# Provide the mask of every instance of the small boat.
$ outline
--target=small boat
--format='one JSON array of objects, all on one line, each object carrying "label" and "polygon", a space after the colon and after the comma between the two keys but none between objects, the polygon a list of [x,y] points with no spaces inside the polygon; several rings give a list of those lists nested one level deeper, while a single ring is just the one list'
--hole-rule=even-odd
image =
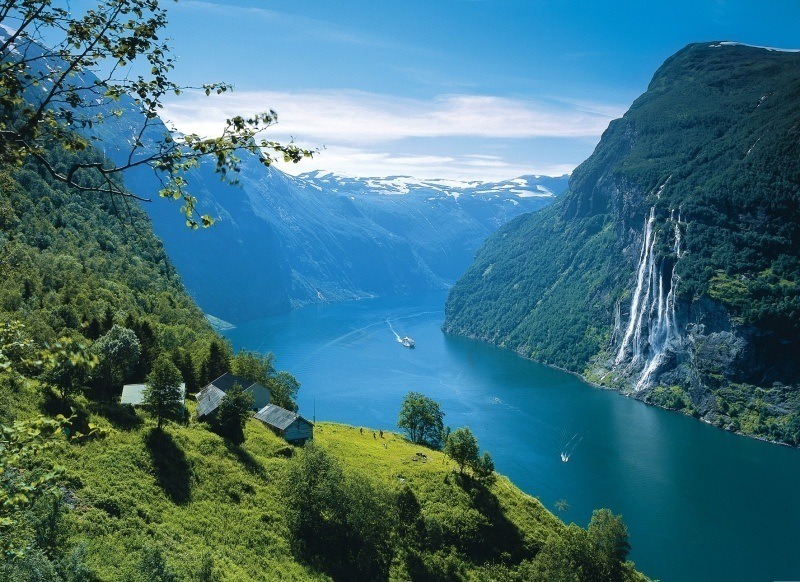
[{"label": "small boat", "polygon": [[406,336],[401,339],[401,342],[404,347],[411,348],[415,348],[415,343],[413,339],[407,336]]}]

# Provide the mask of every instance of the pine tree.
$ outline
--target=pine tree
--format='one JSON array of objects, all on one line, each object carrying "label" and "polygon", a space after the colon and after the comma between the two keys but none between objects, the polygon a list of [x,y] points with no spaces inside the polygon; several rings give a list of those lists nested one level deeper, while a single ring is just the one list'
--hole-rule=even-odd
[{"label": "pine tree", "polygon": [[162,354],[155,361],[153,369],[147,378],[147,386],[144,393],[144,404],[148,406],[157,419],[159,431],[162,427],[164,419],[177,417],[183,408],[184,395],[181,386],[182,380],[181,373],[166,354]]}]

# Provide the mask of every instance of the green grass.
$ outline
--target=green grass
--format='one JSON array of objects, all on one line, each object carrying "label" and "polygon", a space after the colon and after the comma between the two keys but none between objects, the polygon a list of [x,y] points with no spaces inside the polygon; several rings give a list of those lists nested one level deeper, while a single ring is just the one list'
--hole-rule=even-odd
[{"label": "green grass", "polygon": [[[331,423],[318,423],[315,433],[316,441],[343,463],[348,470],[358,471],[381,481],[388,486],[398,488],[404,483],[408,484],[418,497],[424,513],[437,504],[460,508],[465,511],[474,505],[469,493],[459,486],[454,474],[457,470],[457,465],[442,453],[412,444],[399,434],[384,431],[384,438],[373,438],[373,431],[365,429],[362,435],[358,428]],[[503,476],[499,476],[488,492],[498,500],[499,510],[494,516],[499,520],[491,525],[498,529],[507,526],[500,521],[506,518],[520,534],[520,550],[535,553],[548,537],[564,525],[559,519],[544,508],[538,500],[524,493]],[[424,454],[426,461],[417,454]]]},{"label": "green grass", "polygon": [[[155,430],[155,420],[137,410],[134,419],[106,406],[105,414],[89,413],[89,419],[107,430],[104,435],[77,443],[63,443],[51,454],[67,471],[63,488],[65,547],[84,545],[90,570],[100,580],[136,580],[144,548],[161,547],[168,565],[182,581],[196,579],[203,563],[209,556],[222,580],[328,580],[292,553],[283,494],[293,455],[301,454],[254,419],[247,422],[245,443],[237,447],[209,430],[208,426],[193,419],[186,425],[168,424],[162,434]],[[532,497],[524,493],[501,475],[487,488],[466,485],[456,474],[456,465],[441,453],[411,444],[399,434],[384,432],[383,439],[371,430],[320,421],[315,428],[315,442],[338,461],[348,476],[369,480],[388,497],[407,484],[418,499],[425,522],[438,524],[443,546],[424,558],[459,565],[453,570],[460,579],[520,579],[514,568],[521,563],[529,563],[552,536],[560,536],[566,526]]]},{"label": "green grass", "polygon": [[191,579],[199,569],[204,555],[211,555],[224,580],[268,579],[301,580],[322,578],[297,562],[289,550],[287,529],[281,511],[281,490],[279,483],[288,461],[277,453],[287,445],[254,420],[246,428],[247,441],[240,447],[230,444],[195,421],[186,426],[169,425],[162,435],[154,431],[154,423],[148,419],[136,430],[113,430],[109,436],[80,445],[66,445],[60,459],[67,469],[77,507],[67,515],[71,542],[87,544],[90,568],[103,580],[117,580],[136,570],[142,547],[156,545],[164,549],[169,565],[183,578]]},{"label": "green grass", "polygon": [[[86,544],[91,568],[100,579],[119,580],[136,569],[143,547],[154,544],[164,549],[170,566],[182,577],[190,578],[199,570],[205,553],[211,555],[224,580],[271,579],[316,579],[325,577],[304,567],[291,555],[286,524],[282,511],[281,482],[291,461],[285,455],[287,444],[256,421],[247,422],[245,444],[236,447],[207,429],[206,425],[192,420],[188,426],[168,425],[162,435],[155,431],[153,421],[147,417],[135,430],[113,429],[108,436],[79,445],[63,445],[57,459],[67,468],[70,497],[75,499],[75,509],[67,513],[70,542]],[[455,464],[441,453],[413,445],[397,434],[385,432],[383,438],[373,438],[371,431],[325,422],[316,424],[315,441],[339,461],[347,473],[355,472],[394,490],[406,482],[417,495],[424,513],[436,514],[442,519],[459,519],[459,512],[475,511],[473,499],[455,480]],[[523,493],[501,476],[490,489],[499,504],[488,527],[516,532],[519,553],[532,556],[550,535],[564,525],[534,498]],[[97,417],[99,424],[112,425]]]}]

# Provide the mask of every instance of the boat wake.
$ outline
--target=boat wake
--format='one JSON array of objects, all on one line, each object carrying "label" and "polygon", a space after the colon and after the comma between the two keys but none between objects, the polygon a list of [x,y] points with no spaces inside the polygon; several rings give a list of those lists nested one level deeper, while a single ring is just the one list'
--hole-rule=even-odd
[{"label": "boat wake", "polygon": [[568,462],[570,458],[573,454],[580,443],[583,440],[584,436],[580,436],[578,439],[579,433],[576,433],[570,440],[567,444],[563,446],[560,453],[560,457],[562,462]]},{"label": "boat wake", "polygon": [[388,325],[390,329],[395,336],[397,341],[402,344],[402,337],[397,333],[389,319],[387,319],[386,322]]},{"label": "boat wake", "polygon": [[415,348],[415,341],[408,336],[401,337],[396,331],[393,327],[391,322],[388,318],[386,321],[395,337],[398,342],[405,347],[410,348]]}]

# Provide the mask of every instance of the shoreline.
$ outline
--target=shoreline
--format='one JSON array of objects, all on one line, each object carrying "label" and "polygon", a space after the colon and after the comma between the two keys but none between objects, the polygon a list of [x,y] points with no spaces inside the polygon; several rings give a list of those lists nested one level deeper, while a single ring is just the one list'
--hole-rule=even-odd
[{"label": "shoreline", "polygon": [[577,378],[583,383],[592,388],[615,393],[620,396],[632,399],[645,405],[655,407],[665,411],[679,414],[696,420],[716,429],[735,435],[793,449],[800,450],[800,446],[795,447],[788,443],[774,440],[758,435],[732,430],[725,427],[721,427],[700,416],[696,417],[678,409],[670,408],[638,398],[631,393],[625,393],[617,389],[599,384],[588,379],[582,374],[556,365],[540,361],[529,357],[512,348],[506,347],[476,336],[457,333],[446,331],[442,325],[441,332],[447,335],[478,341],[485,344],[514,353],[521,358],[571,375]]}]

